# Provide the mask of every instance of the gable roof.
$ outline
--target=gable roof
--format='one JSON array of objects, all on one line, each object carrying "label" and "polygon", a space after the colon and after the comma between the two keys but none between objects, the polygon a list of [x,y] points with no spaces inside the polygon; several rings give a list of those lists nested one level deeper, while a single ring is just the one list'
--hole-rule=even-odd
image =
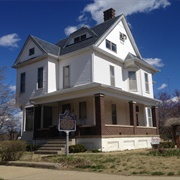
[{"label": "gable roof", "polygon": [[47,53],[58,56],[59,54],[59,47],[56,45],[55,45],[43,40],[31,35],[30,35],[32,38],[37,44],[37,45],[43,49],[45,53]]},{"label": "gable roof", "polygon": [[43,53],[50,54],[58,56],[59,54],[60,48],[57,46],[48,42],[43,40],[31,35],[29,35],[20,52],[17,58],[14,63],[13,67],[14,67],[18,64],[22,62],[19,62],[19,59],[23,52],[29,41],[32,40],[35,44]]},{"label": "gable roof", "polygon": [[128,53],[128,54],[125,59],[125,62],[124,63],[126,67],[128,67],[132,65],[133,64],[140,64],[144,66],[145,67],[149,68],[153,74],[154,73],[159,72],[159,70],[155,68],[151,65],[147,63],[147,62],[142,59],[140,59],[140,58],[136,56],[131,53]]},{"label": "gable roof", "polygon": [[[68,53],[73,52],[75,51],[89,46],[92,45],[97,42],[104,33],[119,19],[121,15],[106,21],[98,25],[93,27],[94,28],[87,28],[92,32],[91,35],[93,35],[89,38],[83,41],[67,46],[64,45],[68,42],[68,38],[61,40],[55,44],[61,48],[60,53],[60,55],[63,55]],[[77,31],[71,34],[70,36],[78,31],[80,30],[77,30]],[[82,29],[83,28],[79,29],[82,30]]]},{"label": "gable roof", "polygon": [[[68,38],[63,39],[59,41],[55,44],[52,44],[48,42],[34,36],[30,35],[26,41],[18,57],[13,66],[17,65],[18,63],[19,58],[23,51],[27,43],[30,39],[46,54],[51,54],[56,56],[60,56],[79,50],[87,47],[93,45],[97,46],[96,45],[102,41],[105,37],[113,28],[115,26],[122,20],[124,24],[130,40],[137,55],[137,57],[141,59],[141,56],[137,46],[128,26],[124,16],[123,14],[118,16],[101,23],[91,28],[86,27],[82,27],[76,31],[71,34]],[[69,44],[68,46],[68,41],[79,34],[85,33],[83,32],[88,32],[91,36],[88,38],[77,43]]]}]

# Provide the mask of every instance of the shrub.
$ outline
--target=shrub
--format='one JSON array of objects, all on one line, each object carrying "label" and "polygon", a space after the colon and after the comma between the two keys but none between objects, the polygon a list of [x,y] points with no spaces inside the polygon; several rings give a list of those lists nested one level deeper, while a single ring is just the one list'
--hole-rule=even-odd
[{"label": "shrub", "polygon": [[178,149],[160,149],[156,150],[153,150],[149,152],[149,155],[158,156],[170,157],[173,156],[180,156],[180,150]]},{"label": "shrub", "polygon": [[96,148],[92,149],[93,154],[94,153],[98,153],[101,152],[99,149]]},{"label": "shrub", "polygon": [[75,144],[77,145],[73,145],[69,146],[69,152],[72,153],[76,153],[83,152],[87,151],[87,148],[82,144]]},{"label": "shrub", "polygon": [[25,142],[21,141],[17,141],[19,140],[15,141],[1,141],[0,144],[0,156],[3,162],[4,161],[12,161],[20,159],[20,158],[25,150],[26,146]]},{"label": "shrub", "polygon": [[175,148],[175,144],[172,142],[160,142],[160,146],[159,144],[160,148]]},{"label": "shrub", "polygon": [[160,171],[154,171],[156,172],[152,172],[152,176],[153,175],[157,176],[164,175],[164,173]]},{"label": "shrub", "polygon": [[31,151],[29,152],[35,151],[40,147],[37,145],[31,144],[27,144],[26,147],[26,151]]}]

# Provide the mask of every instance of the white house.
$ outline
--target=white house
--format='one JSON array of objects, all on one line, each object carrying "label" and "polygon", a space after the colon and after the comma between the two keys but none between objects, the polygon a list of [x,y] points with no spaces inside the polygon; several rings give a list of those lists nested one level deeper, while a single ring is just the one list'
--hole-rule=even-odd
[{"label": "white house", "polygon": [[103,151],[109,151],[129,149],[147,148],[151,147],[151,139],[158,136],[158,115],[157,108],[159,101],[153,98],[153,86],[152,75],[158,71],[143,60],[123,14],[115,18],[115,12],[112,8],[104,12],[104,22],[91,28],[83,27],[73,33],[68,37],[54,44],[45,41],[31,35],[27,39],[14,64],[13,67],[17,69],[17,98],[19,107],[23,110],[23,115],[22,138],[28,141],[32,141],[39,138],[51,138],[54,136],[64,136],[57,131],[57,127],[60,115],[67,109],[77,117],[77,131],[71,135],[75,140],[76,143],[84,143],[89,149],[97,148]]}]

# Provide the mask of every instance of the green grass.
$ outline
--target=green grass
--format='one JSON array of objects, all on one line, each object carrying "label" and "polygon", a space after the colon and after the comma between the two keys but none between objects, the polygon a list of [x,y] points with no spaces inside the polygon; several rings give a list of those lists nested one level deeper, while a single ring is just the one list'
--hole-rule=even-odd
[{"label": "green grass", "polygon": [[160,171],[154,171],[156,172],[152,172],[151,174],[157,176],[164,175],[164,173]]},{"label": "green grass", "polygon": [[174,176],[174,172],[170,172],[166,174],[169,176]]},{"label": "green grass", "polygon": [[180,166],[179,168],[180,160],[178,154],[170,152],[170,156],[166,156],[156,155],[152,154],[152,150],[143,150],[139,151],[126,151],[120,152],[102,153],[90,153],[90,152],[74,154],[70,154],[68,157],[64,155],[58,155],[41,158],[42,161],[60,163],[63,170],[73,170],[95,172],[99,172],[115,174],[126,175],[150,175],[155,176],[155,175],[159,176],[163,175],[170,176],[176,176],[180,175]]}]

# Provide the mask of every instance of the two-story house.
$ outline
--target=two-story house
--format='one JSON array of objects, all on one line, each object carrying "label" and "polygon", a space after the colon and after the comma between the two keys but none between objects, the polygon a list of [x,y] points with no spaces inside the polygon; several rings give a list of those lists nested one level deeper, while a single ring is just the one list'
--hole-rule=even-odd
[{"label": "two-story house", "polygon": [[31,35],[27,39],[14,64],[13,67],[17,69],[17,101],[23,112],[22,139],[30,141],[40,138],[46,138],[54,136],[64,136],[56,130],[59,120],[59,114],[62,114],[67,109],[77,117],[77,131],[71,135],[75,142],[85,144],[89,149],[96,148],[107,151],[130,149],[145,148],[151,147],[151,139],[158,136],[158,115],[157,108],[159,101],[153,98],[153,86],[152,75],[158,71],[143,60],[123,14],[115,17],[115,12],[112,8],[104,12],[104,22],[91,28],[87,27],[83,27],[71,34],[66,38],[54,44],[45,41]]}]

